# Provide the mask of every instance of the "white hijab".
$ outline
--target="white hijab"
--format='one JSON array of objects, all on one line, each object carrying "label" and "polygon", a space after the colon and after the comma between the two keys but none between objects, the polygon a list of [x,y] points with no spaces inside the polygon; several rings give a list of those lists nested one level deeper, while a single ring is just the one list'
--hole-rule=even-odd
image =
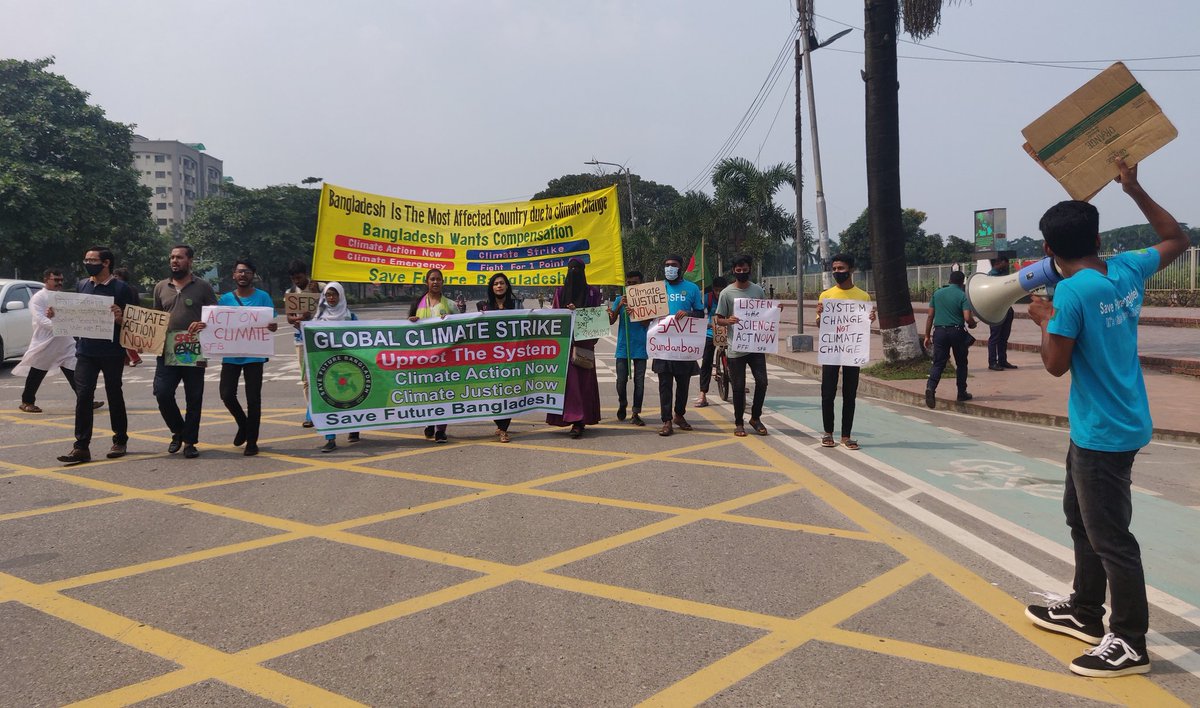
[{"label": "white hijab", "polygon": [[[350,313],[344,291],[343,286],[336,282],[330,282],[326,286],[322,294],[322,298],[319,304],[318,310],[313,320],[328,321],[350,320]],[[338,295],[338,304],[335,306],[330,306],[324,296],[330,289],[335,290]]]}]

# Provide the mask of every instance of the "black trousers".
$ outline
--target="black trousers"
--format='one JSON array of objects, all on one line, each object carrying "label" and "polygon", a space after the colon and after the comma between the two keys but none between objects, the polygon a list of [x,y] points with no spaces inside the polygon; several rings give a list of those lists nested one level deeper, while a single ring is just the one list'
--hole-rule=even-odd
[{"label": "black trousers", "polygon": [[[171,366],[165,365],[162,357],[158,357],[153,383],[153,392],[163,419],[173,436],[184,443],[193,445],[197,443],[202,411],[205,368],[186,366]],[[180,382],[184,384],[186,413],[186,418],[181,413],[175,398],[176,391]]]},{"label": "black trousers", "polygon": [[122,379],[124,367],[124,354],[106,357],[78,356],[74,377],[74,386],[76,393],[75,428],[75,449],[89,450],[92,437],[94,417],[93,403],[99,376],[103,373],[114,444],[125,445],[128,441],[128,420],[122,389]]},{"label": "black trousers", "polygon": [[988,341],[988,366],[1008,364],[1007,351],[1014,315],[1013,309],[1009,308],[1005,317],[999,325],[991,326]]},{"label": "black trousers", "polygon": [[682,417],[685,413],[688,400],[690,381],[692,375],[691,371],[673,367],[669,367],[658,374],[658,386],[660,402],[660,418],[663,423],[672,421],[673,415]]},{"label": "black trousers", "polygon": [[856,405],[856,397],[860,374],[860,367],[831,365],[823,365],[822,370],[821,395],[822,405],[823,432],[830,433],[834,431],[835,412],[834,407],[838,386],[839,370],[842,376],[842,406],[841,435],[846,438],[851,437]]},{"label": "black trousers", "polygon": [[959,396],[967,392],[967,362],[971,339],[971,335],[963,327],[935,327],[933,334],[933,362],[927,384],[927,389],[936,390],[943,372],[952,352],[955,360],[957,385]]},{"label": "black trousers", "polygon": [[1072,442],[1068,451],[1063,505],[1074,546],[1075,570],[1071,601],[1081,617],[1099,620],[1103,617],[1106,586],[1111,598],[1110,631],[1126,640],[1136,649],[1144,652],[1148,620],[1147,597],[1139,544],[1129,529],[1132,516],[1131,469],[1138,450],[1122,452],[1102,452],[1078,447]]},{"label": "black trousers", "polygon": [[[261,417],[261,397],[264,365],[263,361],[243,364],[222,363],[219,384],[220,398],[237,423],[239,430],[244,431],[247,445],[256,445],[259,436]],[[237,398],[237,392],[239,377],[244,377],[247,406],[244,412]]]},{"label": "black trousers", "polygon": [[728,359],[734,411],[734,421],[737,426],[743,426],[746,397],[746,370],[748,366],[754,379],[755,390],[752,401],[750,420],[757,420],[761,417],[768,384],[765,353],[750,353],[735,357],[730,355]]},{"label": "black trousers", "polygon": [[[644,380],[646,368],[646,359],[632,359],[634,380],[632,413],[637,414],[641,412],[644,398]],[[625,358],[617,358],[616,363],[616,389],[620,405],[625,405],[628,399],[627,395],[630,364],[630,360]]]},{"label": "black trousers", "polygon": [[[43,370],[31,367],[26,379],[21,398],[22,403],[33,405],[36,401],[36,396],[41,384],[48,373],[48,370]],[[74,371],[65,367],[60,367],[61,371],[66,378],[73,391],[77,391],[74,379]]]},{"label": "black trousers", "polygon": [[715,354],[715,349],[713,337],[706,338],[699,377],[699,391],[703,393],[707,393],[709,389],[712,376]]}]

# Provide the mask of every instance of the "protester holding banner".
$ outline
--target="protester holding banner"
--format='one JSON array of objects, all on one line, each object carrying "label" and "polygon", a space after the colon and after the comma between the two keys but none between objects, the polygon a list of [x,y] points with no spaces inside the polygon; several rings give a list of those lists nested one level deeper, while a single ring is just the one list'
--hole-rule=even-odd
[{"label": "protester holding banner", "polygon": [[[610,325],[620,320],[617,333],[616,358],[617,379],[616,386],[619,403],[617,414],[618,422],[626,419],[628,379],[632,368],[634,379],[633,401],[631,423],[636,426],[645,426],[644,422],[640,416],[644,395],[644,381],[647,356],[646,347],[647,321],[630,322],[628,309],[625,305],[624,296],[618,296],[609,308],[609,321]],[[643,278],[641,271],[633,270],[626,273],[626,287],[642,284]]]},{"label": "protester holding banner", "polygon": [[[486,300],[482,311],[514,310],[520,309],[520,304],[512,290],[511,284],[507,276],[503,273],[496,273],[489,280]],[[496,433],[501,443],[508,443],[511,439],[508,431],[512,418],[494,420],[497,427]]]},{"label": "protester holding banner", "polygon": [[[409,315],[409,320],[414,322],[435,317],[443,318],[449,315],[460,313],[456,304],[447,297],[444,292],[444,276],[441,270],[436,268],[431,268],[425,273],[426,292],[410,306]],[[447,443],[447,424],[438,424],[426,426],[424,430],[425,437],[439,444]]]},{"label": "protester holding banner", "polygon": [[[300,367],[300,374],[306,408],[306,414],[302,427],[309,428],[313,427],[310,412],[307,405],[309,398],[309,382],[304,359],[303,336],[301,330],[301,323],[312,319],[314,311],[289,311],[286,315],[287,321],[294,329],[294,340],[297,357]],[[319,283],[310,280],[307,266],[302,260],[292,260],[288,266],[288,274],[293,286],[285,294],[312,293],[319,296],[323,289]]]},{"label": "protester holding banner", "polygon": [[[356,318],[350,310],[345,295],[343,286],[336,282],[330,282],[325,285],[322,299],[315,314],[312,318],[312,322],[331,322],[352,320]],[[320,448],[321,453],[328,453],[336,450],[336,434],[325,434],[325,446]],[[347,438],[349,442],[357,442],[361,439],[358,431],[348,432]]]},{"label": "protester holding banner", "polygon": [[[546,416],[546,423],[560,427],[571,426],[570,437],[581,438],[587,424],[597,424],[601,419],[599,391],[595,368],[595,339],[578,341],[573,339],[567,373],[564,407],[561,414],[551,413]],[[584,262],[577,258],[571,258],[568,262],[564,284],[555,289],[552,304],[553,308],[575,309],[601,306],[603,296],[598,288],[587,284]]]},{"label": "protester holding banner", "polygon": [[[746,397],[746,368],[749,367],[755,383],[749,425],[758,435],[767,435],[768,431],[761,419],[768,384],[765,353],[739,351],[730,339],[731,345],[727,351],[734,412],[735,436],[745,437],[744,416]],[[735,313],[735,300],[741,298],[764,299],[766,294],[761,286],[750,281],[752,258],[748,255],[737,256],[733,263],[734,284],[722,290],[715,312],[715,323],[719,326],[736,326],[741,320]]]},{"label": "protester holding banner", "polygon": [[[856,450],[861,446],[852,437],[852,433],[860,371],[858,366],[823,365],[821,386],[823,433],[821,444],[825,447],[835,447],[834,434],[834,404],[837,392],[839,372],[842,376],[842,395],[841,442],[847,449]],[[853,278],[855,263],[853,256],[841,252],[831,258],[831,269],[835,284],[821,293],[818,298],[817,311],[817,324],[819,328],[823,308],[822,301],[843,299],[871,302],[870,294],[854,285]],[[873,322],[876,316],[873,308],[868,318]]]},{"label": "protester holding banner", "polygon": [[711,289],[704,294],[705,309],[708,320],[703,358],[700,366],[699,385],[700,394],[695,403],[695,407],[699,408],[708,406],[707,396],[712,376],[716,348],[714,344],[713,321],[721,294],[728,284],[727,279],[722,276],[718,276],[713,279]]},{"label": "protester holding banner", "polygon": [[[76,388],[74,373],[76,362],[76,340],[69,336],[54,336],[51,320],[47,315],[47,310],[52,307],[51,293],[61,291],[64,276],[61,270],[52,268],[45,271],[43,275],[44,288],[33,294],[29,304],[33,325],[33,333],[30,344],[23,357],[13,370],[13,376],[26,376],[19,410],[29,413],[41,413],[42,409],[36,405],[36,394],[47,373],[54,368],[59,368],[74,392]],[[103,407],[103,401],[94,401],[93,408]]]},{"label": "protester holding banner", "polygon": [[[700,370],[695,360],[679,361],[655,359],[652,369],[658,376],[659,382],[660,414],[662,425],[658,435],[668,436],[673,434],[674,426],[684,431],[692,431],[692,427],[684,418],[689,395],[690,379]],[[699,287],[683,278],[682,267],[684,259],[677,255],[668,255],[664,261],[664,274],[668,299],[669,314],[679,319],[686,317],[704,317],[704,303]]]},{"label": "protester holding banner", "polygon": [[[222,362],[219,389],[221,399],[237,424],[237,430],[233,442],[235,448],[245,444],[244,456],[255,456],[258,451],[257,445],[261,418],[261,396],[264,365],[267,359],[256,357],[223,357]],[[274,305],[269,294],[254,287],[253,282],[256,275],[256,265],[246,257],[235,261],[233,275],[235,290],[223,294],[218,300],[219,305],[241,307],[264,307],[273,309]],[[247,406],[244,412],[237,398],[238,377],[244,377]],[[276,322],[268,324],[268,331],[274,332],[277,328]]]},{"label": "protester holding banner", "polygon": [[[57,457],[58,461],[71,465],[89,462],[93,423],[95,390],[100,374],[104,375],[113,443],[106,457],[113,459],[125,456],[128,439],[128,420],[121,386],[125,360],[125,352],[119,341],[124,306],[134,304],[133,294],[126,284],[112,275],[115,258],[110,250],[104,247],[93,247],[84,254],[84,266],[90,278],[78,283],[78,293],[106,296],[113,299],[112,311],[114,322],[111,338],[107,340],[80,338],[76,344],[75,386],[76,398],[75,421],[75,441],[70,453]],[[47,319],[52,319],[55,314],[52,307],[46,310]]]},{"label": "protester holding banner", "polygon": [[[173,454],[183,448],[185,457],[191,459],[200,456],[197,447],[203,400],[205,362],[201,360],[192,365],[168,365],[163,356],[158,356],[152,389],[160,412],[173,436],[167,452]],[[168,332],[186,332],[196,334],[203,326],[201,314],[204,306],[217,304],[216,294],[209,283],[194,276],[192,272],[193,247],[178,243],[171,249],[169,258],[170,276],[156,284],[153,294],[153,309],[169,313]],[[180,382],[184,384],[186,413],[186,418],[181,414],[175,395]]]}]

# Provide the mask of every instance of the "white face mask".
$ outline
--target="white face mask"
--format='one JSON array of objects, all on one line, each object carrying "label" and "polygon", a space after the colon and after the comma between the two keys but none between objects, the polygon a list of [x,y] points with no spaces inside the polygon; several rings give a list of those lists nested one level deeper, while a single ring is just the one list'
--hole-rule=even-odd
[{"label": "white face mask", "polygon": [[679,267],[675,266],[665,266],[664,269],[664,275],[666,280],[671,281],[676,280],[679,276]]}]

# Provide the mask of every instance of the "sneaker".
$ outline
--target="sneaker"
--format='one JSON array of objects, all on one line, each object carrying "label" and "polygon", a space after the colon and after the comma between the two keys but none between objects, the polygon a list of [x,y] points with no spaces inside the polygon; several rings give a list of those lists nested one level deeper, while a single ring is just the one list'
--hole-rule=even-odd
[{"label": "sneaker", "polygon": [[127,447],[123,444],[113,444],[106,456],[109,459],[116,459],[125,456],[127,453]]},{"label": "sneaker", "polygon": [[352,432],[348,434],[348,442],[360,442],[360,433],[356,432]]},{"label": "sneaker", "polygon": [[444,444],[448,441],[446,432],[442,431],[436,431],[434,437],[434,442],[437,444]]},{"label": "sneaker", "polygon": [[58,456],[57,460],[67,466],[90,462],[91,460],[90,451],[86,449],[73,448],[69,454]]},{"label": "sneaker", "polygon": [[973,399],[973,395],[968,392],[965,392],[958,394],[956,400],[960,402],[969,401]]},{"label": "sneaker", "polygon": [[1072,606],[1068,600],[1047,606],[1031,605],[1026,608],[1025,616],[1038,626],[1047,630],[1068,635],[1094,645],[1100,644],[1105,635],[1102,620],[1085,621],[1078,618]]},{"label": "sneaker", "polygon": [[630,421],[632,425],[642,427],[646,425],[644,420],[640,416],[638,413],[634,413],[631,418]]},{"label": "sneaker", "polygon": [[433,440],[435,433],[435,426],[430,425],[424,428],[424,436],[426,439]]},{"label": "sneaker", "polygon": [[1081,656],[1072,661],[1069,667],[1072,672],[1080,675],[1097,678],[1103,678],[1150,673],[1150,664],[1148,656],[1144,648],[1139,651],[1135,649],[1126,641],[1112,632],[1104,636],[1099,646],[1087,651]]},{"label": "sneaker", "polygon": [[925,394],[925,403],[929,409],[934,409],[936,405],[935,390],[927,388]]},{"label": "sneaker", "polygon": [[337,448],[335,440],[329,440],[320,448],[320,452],[324,453],[328,453],[333,451]]}]

